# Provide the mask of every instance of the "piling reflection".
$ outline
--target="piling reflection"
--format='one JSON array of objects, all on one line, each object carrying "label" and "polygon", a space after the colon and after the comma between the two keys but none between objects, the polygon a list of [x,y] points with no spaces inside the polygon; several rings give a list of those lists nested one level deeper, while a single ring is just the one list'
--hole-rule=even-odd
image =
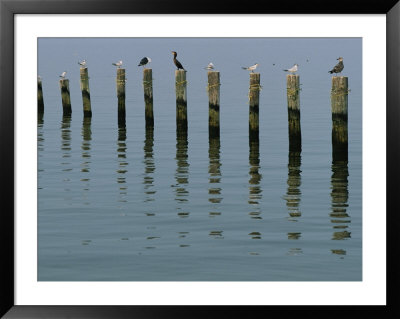
[{"label": "piling reflection", "polygon": [[174,185],[175,195],[175,199],[178,204],[178,217],[184,218],[189,216],[188,193],[187,186],[189,182],[189,178],[188,147],[188,135],[187,126],[179,125],[176,132],[177,136],[176,137],[176,157],[177,167],[175,175],[176,184]]},{"label": "piling reflection", "polygon": [[[61,152],[62,154],[61,169],[64,174],[68,172],[72,171],[72,166],[70,158],[71,158],[71,127],[70,129],[71,121],[71,116],[63,116],[61,124]],[[63,175],[63,184],[65,193],[70,191],[69,184],[70,180],[67,175]],[[72,200],[70,196],[64,198],[69,201]]]},{"label": "piling reflection", "polygon": [[39,153],[42,152],[44,149],[44,145],[43,126],[44,123],[43,118],[43,113],[39,114],[38,115],[37,125],[38,143],[38,156],[40,157],[43,156]]},{"label": "piling reflection", "polygon": [[41,164],[40,158],[43,157],[44,145],[45,139],[44,141],[43,128],[43,123],[44,125],[43,117],[43,113],[39,114],[38,113],[37,130],[37,141],[38,161],[38,172],[37,176],[38,180],[38,189],[43,189],[40,185],[40,179],[42,178],[42,174],[41,173],[45,171]]},{"label": "piling reflection", "polygon": [[[154,127],[151,125],[146,125],[145,137],[144,144],[144,160],[145,170],[143,180],[145,194],[146,196],[144,202],[150,202],[154,201],[154,195],[157,191],[153,190],[154,187],[154,177],[153,177],[155,170],[155,165],[153,156],[154,136]],[[150,212],[146,214],[155,214]]]},{"label": "piling reflection", "polygon": [[261,214],[261,209],[258,202],[262,199],[262,190],[260,186],[260,182],[262,178],[262,174],[259,173],[260,165],[259,140],[258,135],[250,137],[249,142],[249,173],[250,177],[249,182],[249,197],[248,202],[250,205],[251,209],[249,214],[251,219],[262,219]]},{"label": "piling reflection", "polygon": [[298,218],[301,217],[301,212],[299,208],[301,199],[301,188],[300,190],[301,182],[301,152],[295,151],[289,151],[288,160],[288,167],[287,192],[285,198],[289,216],[291,221],[298,221]]},{"label": "piling reflection", "polygon": [[91,117],[84,117],[82,125],[81,136],[82,134],[82,143],[81,145],[82,155],[81,174],[82,172],[81,182],[83,182],[83,192],[82,196],[84,197],[84,204],[88,205],[89,204],[87,196],[87,193],[90,189],[90,179],[89,175],[90,171],[91,155],[91,139],[92,134],[91,127]]},{"label": "piling reflection", "polygon": [[209,213],[210,217],[221,215],[221,212],[218,204],[222,201],[220,184],[221,178],[221,173],[220,166],[221,168],[220,157],[220,140],[219,135],[209,135],[209,165],[208,169],[209,177],[209,187],[208,191],[209,195],[209,201],[212,205],[211,211]]},{"label": "piling reflection", "polygon": [[117,178],[117,182],[119,186],[119,193],[120,197],[119,202],[126,202],[127,188],[126,183],[126,179],[127,167],[128,163],[126,154],[127,150],[126,139],[126,127],[124,122],[118,125],[117,153],[118,161]]},{"label": "piling reflection", "polygon": [[[349,192],[348,191],[348,178],[349,174],[348,169],[348,164],[347,160],[343,161],[332,161],[331,193],[332,209],[330,215],[334,230],[332,238],[334,240],[341,240],[350,238],[351,233],[348,230],[348,225],[351,221],[351,219],[347,212]],[[346,252],[342,250],[333,250],[332,252],[341,254],[345,254]]]}]

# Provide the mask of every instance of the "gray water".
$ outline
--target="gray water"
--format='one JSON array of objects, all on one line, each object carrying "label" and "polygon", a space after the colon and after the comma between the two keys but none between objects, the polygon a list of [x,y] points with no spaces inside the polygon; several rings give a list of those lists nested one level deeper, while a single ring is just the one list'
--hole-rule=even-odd
[{"label": "gray water", "polygon": [[[38,118],[38,280],[46,281],[357,281],[362,279],[362,42],[359,38],[216,38],[212,39],[200,38],[39,38],[38,73],[42,78],[45,108],[44,116]],[[333,162],[331,137],[332,123],[330,104],[331,75],[327,72],[335,65],[339,56],[344,58],[344,75],[349,77],[349,131],[348,162]],[[299,63],[302,142],[302,154],[289,154],[288,122],[285,69],[295,64]],[[212,61],[221,74],[220,139],[208,139],[208,119],[207,71],[202,68]],[[258,62],[261,76],[259,141],[248,142],[248,104],[249,72],[240,68]],[[188,134],[176,131],[175,84],[171,50],[178,51],[178,59],[187,70]],[[144,55],[152,58],[155,130],[145,128],[142,69],[136,65]],[[117,127],[116,69],[111,63],[122,59],[126,70],[126,127]],[[78,60],[88,60],[93,117],[90,121],[83,119]],[[58,76],[65,70],[70,81],[72,118],[63,118]]]}]

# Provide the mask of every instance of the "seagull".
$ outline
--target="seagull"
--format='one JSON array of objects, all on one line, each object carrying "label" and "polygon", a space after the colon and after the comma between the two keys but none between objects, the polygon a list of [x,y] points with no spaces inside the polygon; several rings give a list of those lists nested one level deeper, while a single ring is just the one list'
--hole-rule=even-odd
[{"label": "seagull", "polygon": [[214,69],[214,65],[211,61],[206,68],[205,66],[205,69],[209,70],[213,70]]},{"label": "seagull", "polygon": [[174,56],[173,61],[176,66],[178,70],[181,69],[185,71],[186,71],[183,67],[181,63],[176,59],[177,53],[178,52],[172,51],[171,51],[173,55]]},{"label": "seagull", "polygon": [[65,79],[66,73],[68,72],[65,71],[63,72],[62,73],[59,77],[63,79]]},{"label": "seagull", "polygon": [[253,66],[247,67],[242,67],[242,69],[252,71],[250,72],[254,73],[253,71],[257,68],[258,64],[259,63],[255,63]]},{"label": "seagull", "polygon": [[82,66],[86,66],[86,60],[81,60],[83,61],[78,61],[78,64]]},{"label": "seagull", "polygon": [[340,57],[336,60],[339,60],[339,63],[335,65],[333,69],[331,71],[327,71],[332,74],[333,73],[341,73],[344,68],[343,59],[344,58]]},{"label": "seagull", "polygon": [[139,66],[143,66],[144,69],[144,66],[151,62],[151,58],[147,57],[143,57],[145,58],[142,58],[138,65]]},{"label": "seagull", "polygon": [[117,66],[119,69],[122,65],[122,60],[119,61],[115,63],[112,63],[112,65]]},{"label": "seagull", "polygon": [[291,68],[289,69],[285,69],[282,71],[286,71],[292,73],[292,74],[298,71],[298,64],[293,64],[295,65]]}]

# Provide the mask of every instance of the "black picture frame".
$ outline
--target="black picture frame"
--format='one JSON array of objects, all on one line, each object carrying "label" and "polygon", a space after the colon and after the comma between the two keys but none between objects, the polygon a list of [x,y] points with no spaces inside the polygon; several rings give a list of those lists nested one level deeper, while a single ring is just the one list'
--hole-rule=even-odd
[{"label": "black picture frame", "polygon": [[[399,72],[400,42],[400,3],[396,0],[375,1],[371,0],[324,0],[286,1],[241,3],[208,1],[195,2],[172,0],[139,0],[135,1],[117,0],[0,0],[0,82],[1,178],[1,190],[2,206],[0,217],[1,260],[0,265],[0,315],[6,318],[169,318],[220,317],[237,316],[242,317],[260,312],[265,316],[284,317],[292,315],[298,317],[334,316],[351,317],[370,315],[376,318],[390,318],[399,317],[398,297],[399,271],[396,251],[398,239],[395,233],[398,225],[397,209],[398,185],[399,142],[400,130],[399,126],[400,90]],[[243,14],[367,14],[386,14],[387,22],[387,70],[386,141],[387,153],[386,172],[387,266],[387,306],[382,306],[235,306],[182,306],[178,305],[164,306],[30,306],[15,305],[14,270],[15,263],[14,244],[14,173],[14,18],[16,14],[58,14],[56,13],[71,14],[226,14],[232,13]],[[377,216],[386,212],[376,212]]]}]

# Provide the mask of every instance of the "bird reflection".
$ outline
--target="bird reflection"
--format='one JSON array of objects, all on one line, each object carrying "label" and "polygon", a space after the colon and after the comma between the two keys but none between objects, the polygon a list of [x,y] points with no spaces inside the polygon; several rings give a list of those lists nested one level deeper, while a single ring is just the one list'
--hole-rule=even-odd
[{"label": "bird reflection", "polygon": [[175,188],[175,199],[179,205],[178,208],[178,216],[182,218],[188,217],[190,213],[188,211],[189,206],[188,203],[188,196],[189,192],[186,188],[189,182],[189,176],[188,149],[188,134],[187,127],[183,126],[178,126],[176,132],[177,136],[176,137],[176,157],[177,167],[175,175],[176,184],[172,186]]},{"label": "bird reflection", "polygon": [[82,134],[82,143],[81,147],[82,153],[82,159],[81,170],[82,176],[81,181],[84,183],[83,194],[82,194],[85,198],[85,204],[89,204],[86,197],[89,190],[89,185],[90,179],[88,173],[90,173],[91,153],[90,154],[91,146],[91,137],[92,133],[91,128],[91,117],[84,117],[82,125],[81,136]]},{"label": "bird reflection", "polygon": [[260,186],[260,182],[263,176],[259,172],[260,167],[259,150],[259,140],[258,136],[254,136],[249,138],[249,166],[250,168],[249,173],[250,177],[249,182],[249,196],[248,203],[250,204],[251,210],[249,214],[252,219],[262,219],[261,214],[261,210],[259,206],[259,202],[262,197],[262,190]]},{"label": "bird reflection", "polygon": [[151,125],[146,125],[146,128],[144,144],[144,157],[145,171],[143,181],[145,193],[146,195],[145,202],[149,202],[154,201],[154,195],[157,191],[153,190],[154,184],[154,177],[153,177],[155,170],[155,165],[153,156],[154,136],[154,127]]},{"label": "bird reflection", "polygon": [[126,153],[127,149],[126,142],[126,128],[125,123],[121,122],[118,126],[117,154],[118,160],[117,178],[117,182],[119,185],[119,193],[120,197],[119,202],[126,202],[125,198],[127,194],[126,178],[127,168],[128,163]]},{"label": "bird reflection", "polygon": [[221,173],[220,166],[221,168],[220,157],[220,140],[219,136],[214,137],[210,136],[209,139],[209,166],[208,170],[209,176],[209,187],[208,191],[209,195],[209,202],[213,204],[212,209],[209,213],[210,217],[221,215],[218,204],[222,201],[221,192],[221,188],[219,186],[221,179]]}]

